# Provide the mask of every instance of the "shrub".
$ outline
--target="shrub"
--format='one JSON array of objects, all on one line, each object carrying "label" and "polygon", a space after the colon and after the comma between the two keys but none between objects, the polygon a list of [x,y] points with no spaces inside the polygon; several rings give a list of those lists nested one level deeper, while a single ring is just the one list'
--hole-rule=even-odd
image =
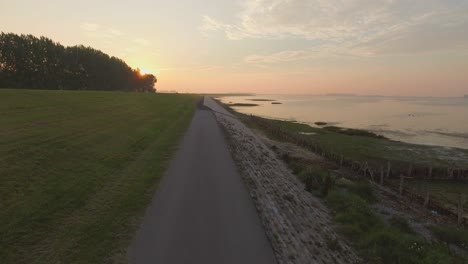
[{"label": "shrub", "polygon": [[[334,188],[327,197],[327,204],[336,211],[335,219],[339,226],[342,233],[352,239],[356,248],[359,250],[366,259],[366,263],[413,263],[417,264],[430,263],[465,263],[466,260],[459,256],[451,255],[447,248],[437,243],[433,244],[426,242],[417,235],[410,234],[412,231],[405,219],[399,218],[395,218],[390,221],[392,225],[386,224],[379,215],[374,212],[366,200],[355,193],[350,191],[346,188]],[[340,186],[343,182],[344,181],[340,181]]]},{"label": "shrub", "polygon": [[357,195],[369,203],[372,203],[377,201],[377,199],[374,194],[372,187],[367,181],[363,180],[364,181],[359,181],[350,186],[349,191]]},{"label": "shrub", "polygon": [[344,178],[340,178],[340,179],[336,181],[336,185],[344,189],[345,189],[351,193],[355,194],[366,201],[367,202],[372,203],[377,201],[377,199],[374,194],[372,187],[368,182],[364,180],[356,182],[354,182]]},{"label": "shrub", "polygon": [[390,264],[393,263],[420,263],[419,258],[420,254],[426,251],[424,242],[408,236],[404,235],[396,229],[387,227],[371,232],[363,237],[361,241],[360,246],[375,262],[386,263]]},{"label": "shrub", "polygon": [[342,225],[344,232],[351,236],[358,236],[372,229],[383,225],[383,221],[373,211],[365,200],[355,194],[346,192],[345,190],[335,189],[328,195],[327,200],[328,205],[336,211],[336,221]]},{"label": "shrub", "polygon": [[466,258],[464,258],[460,256],[452,255],[448,252],[447,247],[441,244],[432,244],[420,257],[419,263],[430,264],[460,263],[468,263]]},{"label": "shrub", "polygon": [[336,186],[345,188],[349,188],[349,186],[354,185],[354,182],[348,179],[344,178],[341,178],[337,179],[335,183],[336,185]]},{"label": "shrub", "polygon": [[315,193],[323,197],[327,196],[329,191],[333,185],[333,180],[328,171],[320,167],[314,166],[310,166],[303,170],[299,174],[299,179],[305,183],[306,190],[310,192],[319,191],[321,193]]},{"label": "shrub", "polygon": [[406,219],[402,217],[395,216],[395,217],[390,218],[389,223],[394,227],[398,229],[398,230],[407,234],[415,234],[414,230],[413,230]]},{"label": "shrub", "polygon": [[468,230],[452,227],[443,227],[435,226],[430,228],[434,235],[440,240],[448,243],[452,243],[458,246],[467,250],[468,250]]},{"label": "shrub", "polygon": [[293,174],[298,175],[303,171],[306,166],[304,163],[299,160],[294,159],[290,159],[288,163],[287,161],[289,167],[292,171]]}]

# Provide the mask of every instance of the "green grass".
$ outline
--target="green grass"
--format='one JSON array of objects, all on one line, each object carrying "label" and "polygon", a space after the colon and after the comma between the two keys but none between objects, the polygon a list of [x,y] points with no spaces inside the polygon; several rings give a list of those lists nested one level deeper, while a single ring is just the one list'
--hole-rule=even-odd
[{"label": "green grass", "polygon": [[337,133],[342,134],[353,136],[359,136],[366,137],[379,138],[384,139],[385,137],[376,134],[365,130],[359,129],[345,128],[334,126],[326,126],[321,129]]},{"label": "green grass", "polygon": [[318,196],[326,196],[333,184],[334,179],[330,175],[328,171],[318,166],[311,165],[307,165],[297,176],[301,181],[305,183],[306,190]]},{"label": "green grass", "polygon": [[447,227],[435,226],[431,228],[431,230],[436,237],[442,241],[458,245],[460,247],[466,250],[468,250],[468,230],[452,227]]},{"label": "green grass", "polygon": [[[315,187],[309,190],[312,194],[325,199],[327,205],[334,213],[334,219],[338,226],[340,232],[348,238],[354,247],[364,260],[364,263],[406,263],[410,264],[427,263],[441,264],[448,263],[466,263],[467,259],[451,253],[443,243],[428,242],[414,231],[406,219],[396,216],[385,221],[370,205],[378,201],[369,182],[365,180],[352,181],[345,178],[335,179],[330,192],[325,193],[318,191],[327,185],[322,179],[326,178],[329,173],[323,168],[316,165],[301,163],[294,159],[282,157],[294,171],[295,169],[297,177],[307,185],[307,180],[318,179],[314,183]],[[438,232],[432,231],[444,242],[451,242],[465,248],[467,242],[466,231],[460,232],[453,231],[447,232],[445,227]],[[329,248],[333,248],[335,244],[331,240],[326,242]]]},{"label": "green grass", "polygon": [[[364,259],[364,263],[406,263],[410,264],[427,263],[441,264],[448,263],[467,263],[467,258],[452,253],[443,243],[429,242],[415,232],[405,218],[393,217],[385,221],[371,206],[377,199],[370,184],[365,180],[352,181],[344,178],[334,180],[332,190],[326,194],[312,190],[312,194],[325,199],[327,205],[334,213],[334,219],[340,231],[351,241],[352,245]],[[342,133],[341,129],[323,129],[311,127],[307,125],[288,121],[270,120],[291,133],[307,132],[316,133],[308,139],[328,150],[332,149],[339,153],[345,152],[354,158],[369,159],[374,159],[385,144],[399,144],[413,146],[413,145],[397,142],[354,131],[350,134]],[[282,159],[286,162],[299,179],[307,183],[307,179],[314,178],[322,179],[327,173],[326,169],[292,158],[288,155],[283,155]],[[464,248],[466,236],[453,235],[446,237],[442,241],[450,240]],[[243,122],[252,127],[261,130],[274,139],[274,134],[257,125],[250,119],[246,118]],[[398,153],[387,154],[382,152],[380,158],[385,155],[392,155],[385,157],[411,159],[411,156],[402,156]],[[316,190],[324,186],[324,181],[316,181]]]},{"label": "green grass", "polygon": [[415,234],[404,219],[392,219],[387,223],[369,206],[368,202],[351,189],[341,188],[337,187],[326,198],[328,206],[334,210],[335,214],[334,218],[337,223],[341,232],[345,235],[352,241],[353,245],[365,259],[365,263],[410,263],[415,264],[422,263],[466,263],[467,260],[450,252],[445,245],[438,243],[431,243],[426,241],[421,237]]},{"label": "green grass", "polygon": [[229,104],[229,106],[234,107],[252,107],[259,106],[258,104],[250,103],[231,103],[233,104]]},{"label": "green grass", "polygon": [[[449,149],[445,148],[410,144],[376,137],[359,131],[351,130],[351,133],[343,133],[342,128],[331,127],[319,128],[291,121],[271,120],[267,121],[280,127],[284,130],[291,134],[297,134],[301,132],[314,133],[313,135],[301,135],[307,140],[327,150],[337,154],[342,154],[345,159],[364,161],[383,161],[409,162],[425,166],[429,165],[434,167],[441,166],[468,168],[468,150],[458,149]],[[468,199],[468,184],[459,182],[443,181],[432,180],[428,182],[432,201],[435,200],[455,212],[456,210],[459,197],[459,192],[465,194],[465,199]],[[405,186],[412,192],[420,195],[424,197],[426,190],[426,185],[424,181],[418,180],[405,180]],[[270,137],[275,139],[275,135],[269,131],[261,127],[249,118],[244,118],[244,122],[250,126],[262,130]],[[290,162],[290,166],[296,175],[302,170],[301,163]],[[400,180],[394,179],[394,185],[398,186]],[[465,212],[468,212],[468,201],[465,206]],[[279,141],[284,139],[276,138]]]},{"label": "green grass", "polygon": [[277,100],[267,99],[247,99],[245,100],[251,101],[266,102],[274,102]]},{"label": "green grass", "polygon": [[104,92],[0,90],[0,263],[107,263],[125,259],[126,248],[138,225],[141,217],[163,173],[190,121],[194,111],[196,96],[163,94],[145,94],[114,92]]},{"label": "green grass", "polygon": [[[419,195],[422,197],[425,197],[426,191],[428,189],[432,199],[434,199],[441,203],[445,206],[451,208],[456,211],[460,193],[462,193],[467,201],[468,199],[468,184],[461,182],[454,182],[438,180],[422,181],[424,180],[406,180],[405,185],[410,191]],[[464,207],[466,213],[468,211],[468,201]],[[394,184],[397,185],[399,181],[395,179]]]},{"label": "green grass", "polygon": [[[468,150],[462,149],[450,149],[439,147],[412,144],[385,139],[366,131],[355,129],[344,129],[331,126],[322,128],[314,127],[304,124],[291,121],[273,120],[267,120],[271,123],[280,127],[286,131],[295,134],[303,132],[315,134],[311,135],[304,135],[306,139],[326,150],[341,155],[345,158],[360,161],[385,161],[408,162],[425,166],[442,167],[451,167],[468,168]],[[245,122],[250,126],[258,128],[256,124],[245,118]]]}]

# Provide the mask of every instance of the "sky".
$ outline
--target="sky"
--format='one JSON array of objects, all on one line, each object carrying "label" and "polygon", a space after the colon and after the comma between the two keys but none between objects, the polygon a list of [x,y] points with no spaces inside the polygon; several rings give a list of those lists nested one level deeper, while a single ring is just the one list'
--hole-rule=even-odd
[{"label": "sky", "polygon": [[468,93],[468,0],[215,0],[142,0],[138,1],[106,0],[96,1],[38,0],[0,0],[0,31],[45,36],[68,46],[81,44],[99,49],[106,53],[123,59],[131,66],[156,75],[158,79],[157,89],[199,93],[222,93],[241,92],[275,94],[310,94],[341,93],[408,96],[462,96]]}]

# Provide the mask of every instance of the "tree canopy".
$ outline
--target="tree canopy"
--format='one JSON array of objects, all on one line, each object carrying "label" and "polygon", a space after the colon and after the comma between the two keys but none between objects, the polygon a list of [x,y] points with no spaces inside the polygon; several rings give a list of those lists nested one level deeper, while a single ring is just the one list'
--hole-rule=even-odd
[{"label": "tree canopy", "polygon": [[83,45],[66,47],[45,37],[37,37],[30,35],[21,35],[1,32],[0,37],[0,88],[49,89],[78,90],[103,90],[107,91],[114,90],[145,92],[155,92],[154,86],[157,80],[153,74],[142,74],[139,69],[133,69],[120,59],[106,54],[98,50]]}]

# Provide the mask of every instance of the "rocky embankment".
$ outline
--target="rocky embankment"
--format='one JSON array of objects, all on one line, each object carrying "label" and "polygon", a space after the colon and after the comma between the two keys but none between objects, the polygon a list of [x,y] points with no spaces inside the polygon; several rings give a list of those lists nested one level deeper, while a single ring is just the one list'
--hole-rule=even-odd
[{"label": "rocky embankment", "polygon": [[256,207],[269,239],[275,252],[279,264],[292,263],[360,263],[359,259],[344,239],[335,232],[330,211],[323,205],[321,201],[306,191],[302,183],[291,173],[283,162],[248,128],[240,121],[210,98],[206,97],[204,105],[212,109],[218,121],[225,131],[231,144],[231,150],[249,192]]}]

